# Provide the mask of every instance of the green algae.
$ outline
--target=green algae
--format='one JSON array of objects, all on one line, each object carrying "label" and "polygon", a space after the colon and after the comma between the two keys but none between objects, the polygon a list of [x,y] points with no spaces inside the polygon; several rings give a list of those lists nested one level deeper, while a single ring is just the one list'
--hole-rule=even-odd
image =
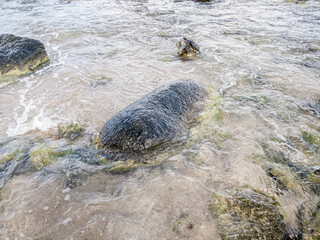
[{"label": "green algae", "polygon": [[300,205],[297,211],[297,217],[298,221],[297,222],[299,227],[303,233],[303,239],[310,240],[316,240],[320,239],[320,202],[318,202],[316,206],[315,206],[310,209],[307,205],[303,204]]},{"label": "green algae", "polygon": [[230,195],[214,194],[209,209],[214,218],[217,220],[218,228],[222,239],[282,239],[285,233],[285,220],[278,207],[280,204],[272,198],[262,193],[256,192],[251,189],[239,189]]},{"label": "green algae", "polygon": [[299,191],[301,188],[301,180],[297,174],[289,168],[280,164],[276,164],[268,167],[266,166],[263,167],[265,170],[268,176],[269,176],[274,180],[277,182],[279,188],[285,190],[291,189],[289,190]]},{"label": "green algae", "polygon": [[218,144],[226,140],[231,138],[231,135],[229,131],[221,127],[223,119],[223,106],[222,97],[212,88],[208,88],[209,94],[206,100],[204,110],[200,114],[198,118],[198,125],[194,127],[190,130],[192,139],[194,141],[198,141],[202,139],[209,139],[214,142]]},{"label": "green algae", "polygon": [[26,157],[26,153],[29,148],[30,148],[31,143],[32,142],[26,139],[14,138],[10,138],[3,140],[0,144],[0,164],[4,164],[10,161],[15,160],[19,161],[25,157]]},{"label": "green algae", "polygon": [[[263,150],[265,155],[264,160],[271,162],[278,163],[284,165],[291,165],[291,160],[286,153],[269,145],[266,143],[260,143],[260,147],[261,146]],[[281,140],[276,140],[279,141]]]},{"label": "green algae", "polygon": [[316,134],[313,134],[309,132],[305,131],[303,131],[302,134],[302,138],[305,143],[303,150],[304,153],[307,157],[312,158],[314,157],[314,154],[319,154],[320,152],[320,136]]},{"label": "green algae", "polygon": [[232,96],[232,100],[233,99],[240,102],[249,101],[256,103],[260,103],[267,104],[271,102],[271,99],[264,95],[258,96],[260,95],[254,95],[246,97],[244,96]]},{"label": "green algae", "polygon": [[28,65],[21,69],[18,68],[18,67],[9,71],[9,72],[2,74],[0,72],[0,77],[11,76],[17,76],[24,75],[35,70],[38,67],[44,64],[50,60],[50,58],[48,57],[46,57],[42,59],[37,61],[29,66]]},{"label": "green algae", "polygon": [[42,168],[47,166],[58,160],[58,159],[66,156],[72,153],[72,149],[62,150],[57,149],[50,146],[46,143],[43,143],[32,148],[29,153],[30,159],[30,160],[33,165],[37,170],[41,170]]},{"label": "green algae", "polygon": [[320,136],[309,133],[310,132],[303,131],[302,134],[303,139],[308,143],[311,145],[318,146],[316,147],[320,146]]},{"label": "green algae", "polygon": [[106,172],[114,174],[124,174],[135,170],[144,164],[140,164],[134,161],[126,161],[124,162],[120,162],[115,164],[115,165],[108,169],[106,169]]},{"label": "green algae", "polygon": [[300,191],[303,184],[301,179],[297,173],[297,169],[294,165],[291,160],[286,154],[286,153],[269,145],[265,143],[260,143],[260,147],[261,146],[265,154],[253,154],[252,158],[254,163],[259,164],[263,168],[267,175],[273,179],[277,183],[277,187],[282,190],[287,190]]},{"label": "green algae", "polygon": [[58,138],[65,138],[72,141],[79,137],[84,130],[84,128],[78,124],[76,123],[72,123],[65,125],[59,124],[58,127]]},{"label": "green algae", "polygon": [[112,81],[113,79],[113,78],[105,76],[106,75],[94,75],[93,74],[92,79],[99,81],[104,80]]},{"label": "green algae", "polygon": [[223,109],[222,97],[212,88],[208,88],[209,94],[205,102],[205,107],[204,111],[200,114],[200,117],[202,121],[207,121],[221,122],[223,118],[223,112],[222,107]]},{"label": "green algae", "polygon": [[2,158],[0,158],[0,164],[3,164],[14,159],[19,153],[19,151],[17,150],[15,151],[11,153],[10,153]]}]

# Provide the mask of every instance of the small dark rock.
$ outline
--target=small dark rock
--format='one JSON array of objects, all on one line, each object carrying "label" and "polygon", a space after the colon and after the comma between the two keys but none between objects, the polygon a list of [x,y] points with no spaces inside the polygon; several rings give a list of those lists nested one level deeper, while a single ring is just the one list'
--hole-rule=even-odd
[{"label": "small dark rock", "polygon": [[2,34],[0,37],[0,77],[11,75],[21,75],[33,70],[38,66],[50,60],[49,59],[44,46],[40,41],[23,37],[15,36],[11,34]]},{"label": "small dark rock", "polygon": [[176,45],[178,49],[178,54],[181,59],[187,60],[191,60],[197,58],[200,52],[200,49],[198,45],[193,41],[186,38],[183,38],[177,42]]},{"label": "small dark rock", "polygon": [[315,115],[319,117],[320,115],[320,99],[316,100],[313,100],[309,101],[308,106],[310,111]]},{"label": "small dark rock", "polygon": [[288,227],[286,230],[285,236],[284,236],[283,240],[302,240],[303,238],[303,234],[301,230],[294,228]]},{"label": "small dark rock", "polygon": [[82,185],[87,179],[90,173],[86,171],[85,170],[80,168],[75,168],[77,169],[73,169],[67,173],[67,182],[66,186],[70,188],[74,188]]},{"label": "small dark rock", "polygon": [[58,138],[63,138],[63,137],[71,141],[75,140],[76,139],[81,135],[84,130],[85,129],[76,123],[72,123],[68,125],[63,125],[59,124],[58,127]]},{"label": "small dark rock", "polygon": [[297,172],[296,172],[301,179],[307,179],[308,177],[307,173],[303,171],[299,171]]},{"label": "small dark rock", "polygon": [[320,166],[315,166],[313,167],[312,168],[312,173],[317,174],[315,175],[320,175]]}]

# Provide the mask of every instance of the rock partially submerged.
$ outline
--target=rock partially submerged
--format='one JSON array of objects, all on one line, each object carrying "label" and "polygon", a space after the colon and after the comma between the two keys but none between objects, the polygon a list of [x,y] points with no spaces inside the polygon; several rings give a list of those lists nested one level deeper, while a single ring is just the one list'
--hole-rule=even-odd
[{"label": "rock partially submerged", "polygon": [[193,41],[186,38],[183,38],[177,42],[176,45],[178,49],[178,54],[181,59],[187,60],[191,60],[197,58],[200,52],[200,49],[198,45]]},{"label": "rock partially submerged", "polygon": [[279,204],[273,199],[261,193],[256,192],[249,189],[245,189],[237,192],[231,196],[227,196],[215,195],[211,207],[211,211],[214,217],[217,219],[218,225],[222,239],[262,239],[283,240],[286,233],[286,224],[283,216],[278,207]]},{"label": "rock partially submerged", "polygon": [[33,70],[40,65],[50,60],[49,59],[44,46],[40,41],[23,37],[19,37],[11,34],[2,34],[0,37],[0,77],[9,76],[16,76],[21,75]]},{"label": "rock partially submerged", "polygon": [[163,143],[169,142],[186,134],[188,124],[195,115],[197,108],[197,103],[207,95],[206,89],[202,86],[191,80],[182,80],[156,89],[125,108],[106,122],[97,139],[97,147],[107,150],[128,150],[139,151],[152,148]]},{"label": "rock partially submerged", "polygon": [[17,172],[22,171],[24,163],[27,158],[27,153],[29,150],[31,146],[31,141],[27,140],[28,139],[14,138],[5,138],[7,139],[0,140],[0,189],[4,186],[7,180],[11,178],[14,172]]},{"label": "rock partially submerged", "polygon": [[58,127],[58,138],[65,138],[71,141],[73,141],[79,137],[82,133],[84,130],[84,128],[78,124],[76,123],[71,123],[67,125],[59,124]]}]

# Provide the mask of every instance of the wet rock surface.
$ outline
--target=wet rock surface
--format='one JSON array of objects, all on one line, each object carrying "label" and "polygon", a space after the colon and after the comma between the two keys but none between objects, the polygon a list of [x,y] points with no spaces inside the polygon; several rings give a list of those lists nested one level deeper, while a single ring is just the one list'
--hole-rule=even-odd
[{"label": "wet rock surface", "polygon": [[272,198],[260,193],[247,189],[246,189],[235,192],[230,196],[225,196],[215,195],[212,203],[211,210],[218,223],[222,239],[267,239],[274,240],[278,239],[281,240],[285,237],[286,226],[284,218],[278,208],[279,203],[278,203]]},{"label": "wet rock surface", "polygon": [[114,149],[139,151],[151,148],[166,142],[172,141],[181,137],[186,134],[188,123],[196,116],[196,103],[203,99],[207,93],[204,87],[190,80],[182,80],[171,84],[167,86],[161,87],[151,92],[127,107],[106,122],[98,137],[98,147],[105,149]]},{"label": "wet rock surface", "polygon": [[63,124],[58,125],[58,138],[65,138],[71,141],[73,141],[79,137],[81,136],[81,134],[84,130],[84,128],[76,123],[72,123],[67,125],[61,125]]},{"label": "wet rock surface", "polygon": [[200,53],[200,47],[193,41],[186,38],[183,38],[177,42],[176,45],[178,49],[178,54],[181,59],[186,60],[192,60],[196,58],[197,58]]},{"label": "wet rock surface", "polygon": [[44,46],[40,41],[23,37],[16,36],[11,34],[2,34],[0,37],[0,77],[11,75],[21,75],[33,70],[40,65],[50,60],[49,59]]},{"label": "wet rock surface", "polygon": [[15,172],[23,172],[29,167],[25,163],[28,157],[27,152],[31,147],[32,143],[30,140],[18,138],[5,138],[0,143],[0,190],[4,186],[8,179],[10,179]]}]

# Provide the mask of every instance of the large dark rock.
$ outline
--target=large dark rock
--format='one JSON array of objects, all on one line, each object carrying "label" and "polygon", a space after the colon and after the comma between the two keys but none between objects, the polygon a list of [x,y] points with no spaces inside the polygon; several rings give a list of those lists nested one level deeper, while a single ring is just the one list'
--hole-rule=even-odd
[{"label": "large dark rock", "polygon": [[106,122],[97,139],[97,144],[99,148],[107,149],[134,150],[134,151],[148,149],[158,145],[178,138],[186,134],[189,122],[195,117],[198,108],[196,103],[203,99],[207,93],[204,87],[190,80],[182,80],[156,89],[125,108]]},{"label": "large dark rock", "polygon": [[15,36],[11,34],[2,34],[0,37],[0,77],[11,75],[21,75],[33,70],[38,66],[50,60],[49,59],[44,46],[40,41],[32,39],[21,37]]}]

